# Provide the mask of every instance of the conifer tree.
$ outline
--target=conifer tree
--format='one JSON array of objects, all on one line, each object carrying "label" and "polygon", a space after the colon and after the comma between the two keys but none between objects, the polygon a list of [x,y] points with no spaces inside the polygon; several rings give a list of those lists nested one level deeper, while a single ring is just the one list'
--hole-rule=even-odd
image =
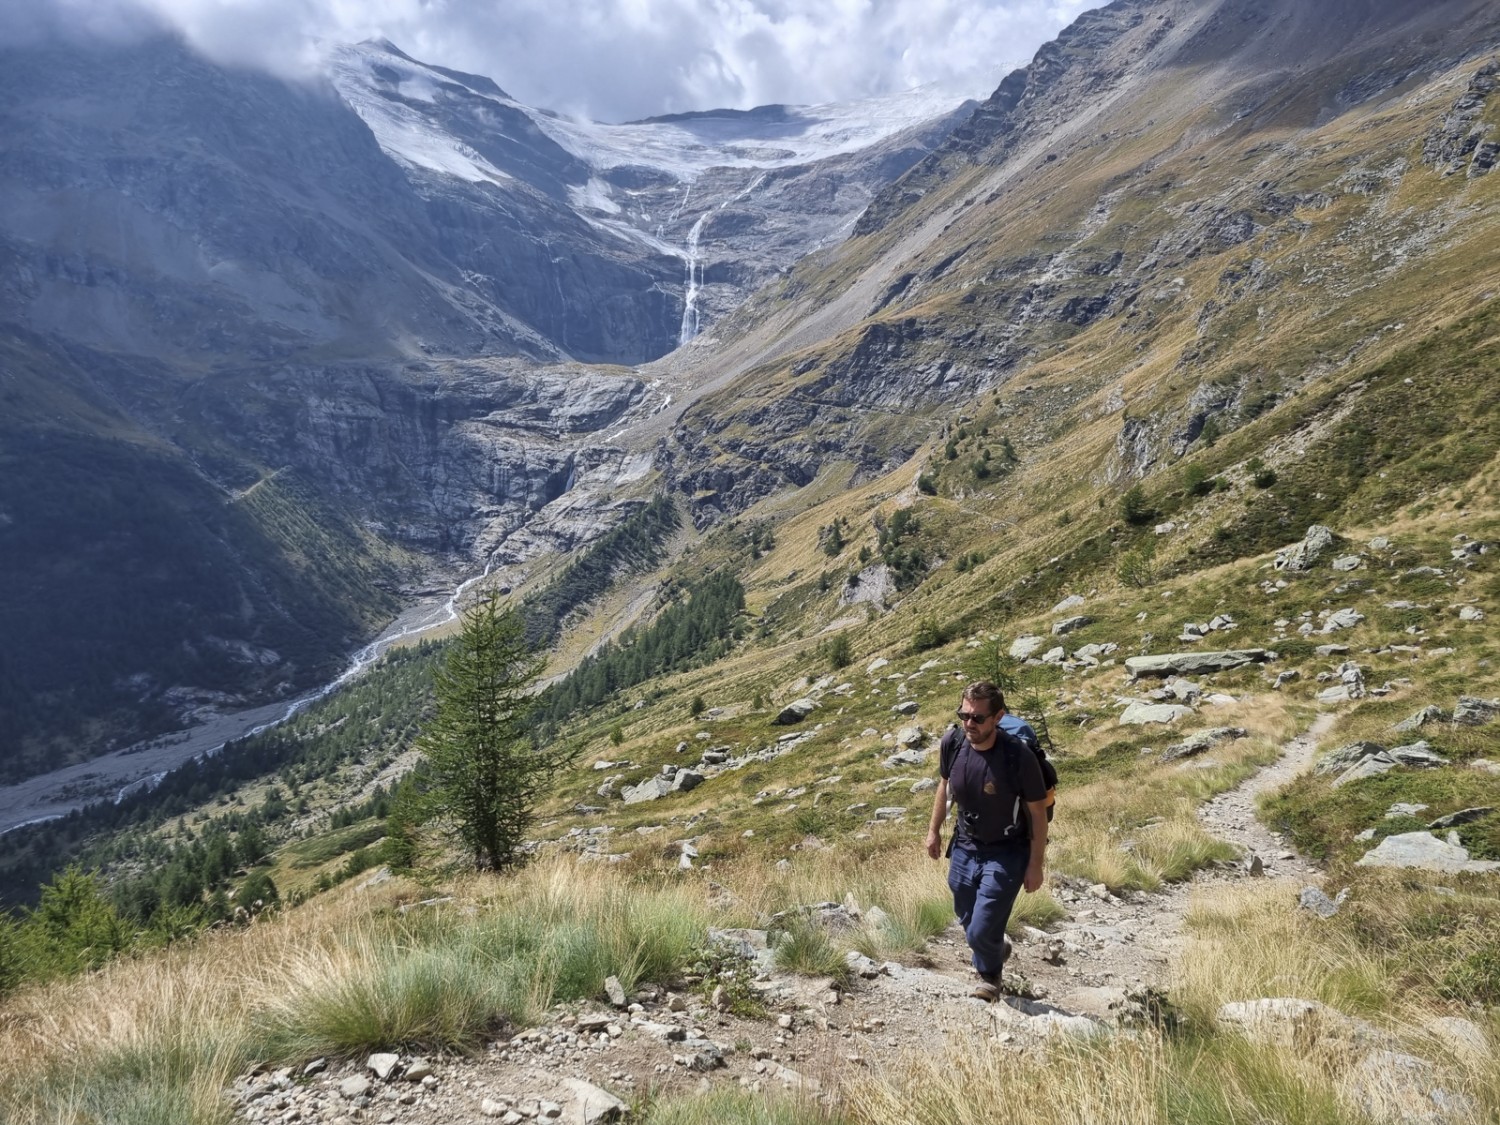
[{"label": "conifer tree", "polygon": [[505,870],[520,861],[519,849],[533,818],[535,804],[557,758],[533,744],[531,718],[533,702],[528,689],[542,668],[526,642],[524,620],[515,609],[502,610],[494,594],[465,612],[462,631],[454,642],[443,667],[434,673],[436,712],[416,743],[429,765],[428,811],[444,819],[471,854],[476,869]]}]

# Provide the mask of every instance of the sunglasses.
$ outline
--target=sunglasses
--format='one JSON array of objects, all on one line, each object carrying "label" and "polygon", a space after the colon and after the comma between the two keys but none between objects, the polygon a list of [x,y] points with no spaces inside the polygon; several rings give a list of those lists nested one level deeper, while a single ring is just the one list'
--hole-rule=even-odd
[{"label": "sunglasses", "polygon": [[978,724],[984,723],[993,717],[992,715],[960,710],[955,713],[962,723],[968,723],[972,722]]}]

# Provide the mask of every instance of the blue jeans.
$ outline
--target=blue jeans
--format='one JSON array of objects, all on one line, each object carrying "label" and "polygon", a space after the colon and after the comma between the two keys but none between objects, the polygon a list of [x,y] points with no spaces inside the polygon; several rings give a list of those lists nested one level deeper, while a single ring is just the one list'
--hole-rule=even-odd
[{"label": "blue jeans", "polygon": [[973,967],[981,974],[999,976],[1003,962],[1005,929],[1016,898],[1023,885],[1030,856],[1030,845],[1026,840],[987,845],[964,841],[954,843],[947,882],[953,895],[955,911],[971,950]]}]

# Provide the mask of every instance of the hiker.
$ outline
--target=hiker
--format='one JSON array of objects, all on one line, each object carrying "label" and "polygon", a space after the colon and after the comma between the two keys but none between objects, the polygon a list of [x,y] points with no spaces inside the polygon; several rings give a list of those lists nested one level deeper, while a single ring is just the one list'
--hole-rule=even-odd
[{"label": "hiker", "polygon": [[[970,995],[990,1002],[998,998],[1002,966],[1010,951],[1005,931],[1014,901],[1022,886],[1029,894],[1042,887],[1048,824],[1047,789],[1039,759],[1022,738],[1003,729],[1004,695],[994,684],[981,680],[964,688],[958,713],[963,736],[944,740],[953,753],[944,753],[925,846],[934,860],[941,854],[941,828],[948,812],[950,793],[959,810],[949,850],[950,862],[948,881],[979,980]],[[1031,729],[1017,720],[1010,727]]]}]

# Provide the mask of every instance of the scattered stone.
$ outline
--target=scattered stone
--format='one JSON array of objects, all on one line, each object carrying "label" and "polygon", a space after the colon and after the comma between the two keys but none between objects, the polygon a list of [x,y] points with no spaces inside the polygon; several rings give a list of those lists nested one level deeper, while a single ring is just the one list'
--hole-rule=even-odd
[{"label": "scattered stone", "polygon": [[878,821],[898,820],[904,817],[908,810],[904,807],[881,807],[874,811],[874,819]]},{"label": "scattered stone", "polygon": [[1285,685],[1295,682],[1301,678],[1301,672],[1295,669],[1279,672],[1273,685],[1273,690],[1281,690]]},{"label": "scattered stone", "polygon": [[371,1081],[362,1075],[357,1075],[344,1079],[339,1086],[339,1092],[345,1099],[352,1100],[367,1095],[372,1087]]},{"label": "scattered stone", "polygon": [[1065,613],[1072,609],[1085,604],[1085,599],[1079,595],[1070,595],[1053,607],[1051,612],[1054,614]]},{"label": "scattered stone", "polygon": [[1186,676],[1231,670],[1252,663],[1262,663],[1272,659],[1272,654],[1263,649],[1246,649],[1131,657],[1126,659],[1125,665],[1133,680],[1149,675],[1164,678],[1176,675]]},{"label": "scattered stone", "polygon": [[1380,1033],[1366,1021],[1352,1018],[1321,1002],[1295,998],[1267,998],[1225,1004],[1218,1011],[1217,1020],[1221,1026],[1239,1031],[1254,1042],[1305,1052],[1320,1041],[1331,1039],[1350,1044],[1375,1044],[1381,1041]]},{"label": "scattered stone", "polygon": [[888,666],[890,661],[884,657],[872,660],[866,667],[866,673],[872,675]]},{"label": "scattered stone", "polygon": [[919,767],[925,764],[927,757],[927,750],[904,749],[890,756],[883,761],[883,766],[888,769]]},{"label": "scattered stone", "polygon": [[1452,720],[1455,724],[1468,725],[1485,725],[1500,717],[1500,699],[1486,699],[1464,696],[1459,699],[1453,711]]},{"label": "scattered stone", "polygon": [[481,1101],[480,1112],[485,1117],[500,1117],[510,1111],[506,1104],[490,1098],[485,1098]]},{"label": "scattered stone", "polygon": [[1373,550],[1385,552],[1390,546],[1390,538],[1383,536],[1374,537],[1369,543],[1369,547]]},{"label": "scattered stone", "polygon": [[1394,819],[1402,817],[1414,817],[1430,807],[1425,804],[1398,802],[1389,807],[1384,814],[1384,819]]},{"label": "scattered stone", "polygon": [[936,780],[930,777],[921,779],[911,786],[910,792],[914,794],[924,793],[935,790],[938,784]]},{"label": "scattered stone", "polygon": [[1093,623],[1094,618],[1087,615],[1076,615],[1057,622],[1052,627],[1052,635],[1057,636],[1065,635]]},{"label": "scattered stone", "polygon": [[1433,752],[1427,741],[1420,741],[1415,743],[1392,748],[1386,753],[1399,764],[1419,768],[1430,768],[1449,764],[1448,760]]},{"label": "scattered stone", "polygon": [[1182,741],[1169,746],[1161,753],[1161,761],[1166,762],[1197,755],[1222,742],[1241,739],[1247,737],[1247,732],[1244,728],[1232,727],[1216,727],[1197,733]]},{"label": "scattered stone", "polygon": [[1477,607],[1467,605],[1460,608],[1459,613],[1460,620],[1467,622],[1478,622],[1485,620],[1485,615],[1483,611]]},{"label": "scattered stone", "polygon": [[367,1068],[383,1081],[389,1079],[400,1063],[399,1055],[391,1053],[377,1053],[369,1056],[366,1063]]},{"label": "scattered stone", "polygon": [[1013,641],[1009,649],[1009,654],[1013,659],[1026,660],[1042,649],[1046,641],[1041,637],[1033,635],[1021,636]]},{"label": "scattered stone", "polygon": [[1449,720],[1449,713],[1440,707],[1430,705],[1423,708],[1408,718],[1395,725],[1392,729],[1399,732],[1412,732],[1431,722]]},{"label": "scattered stone", "polygon": [[1352,608],[1345,608],[1334,612],[1326,619],[1321,631],[1326,634],[1345,629],[1353,628],[1365,619],[1365,615]]},{"label": "scattered stone", "polygon": [[[1495,806],[1480,806],[1460,810],[1436,819],[1428,825],[1428,830],[1443,830],[1453,828],[1463,824],[1471,823],[1484,817],[1495,811]],[[1427,806],[1413,806],[1418,809],[1425,810]]]},{"label": "scattered stone", "polygon": [[1176,704],[1152,704],[1136,701],[1129,705],[1119,719],[1120,725],[1140,725],[1150,723],[1170,724],[1181,718],[1192,716],[1194,713],[1191,708]]},{"label": "scattered stone", "polygon": [[628,999],[622,985],[617,976],[611,975],[606,978],[604,985],[606,994],[611,1003],[617,1008],[622,1009],[627,1006]]},{"label": "scattered stone", "polygon": [[1299,906],[1323,918],[1330,918],[1337,914],[1340,908],[1337,902],[1320,889],[1314,886],[1309,886],[1302,889],[1299,895]]},{"label": "scattered stone", "polygon": [[1362,564],[1362,557],[1357,555],[1339,557],[1333,561],[1332,566],[1334,570],[1343,572],[1352,571],[1360,568]]},{"label": "scattered stone", "polygon": [[1386,752],[1368,755],[1340,774],[1331,784],[1331,788],[1338,788],[1357,781],[1380,775],[1396,768],[1399,764]]},{"label": "scattered stone", "polygon": [[1326,644],[1317,646],[1315,650],[1316,655],[1323,657],[1327,657],[1337,655],[1344,655],[1348,653],[1349,649],[1347,645],[1339,644]]},{"label": "scattered stone", "polygon": [[1041,661],[1046,664],[1062,664],[1066,658],[1066,654],[1065,649],[1060,645],[1048,650],[1041,658]]},{"label": "scattered stone", "polygon": [[1404,1125],[1445,1125],[1472,1116],[1474,1107],[1471,1097],[1441,1087],[1436,1067],[1422,1059],[1387,1049],[1373,1050],[1351,1068],[1339,1085],[1351,1105],[1370,1120],[1400,1122]]},{"label": "scattered stone", "polygon": [[1259,855],[1251,854],[1245,864],[1247,874],[1253,877],[1263,877],[1265,874],[1264,862]]},{"label": "scattered stone", "polygon": [[920,727],[902,727],[896,734],[896,745],[905,747],[909,749],[915,746],[919,746],[927,740],[927,732]]},{"label": "scattered stone", "polygon": [[328,1066],[327,1058],[319,1057],[307,1063],[302,1070],[303,1077],[310,1077],[325,1072]]},{"label": "scattered stone", "polygon": [[1447,873],[1477,872],[1481,873],[1500,870],[1500,861],[1482,861],[1470,859],[1469,852],[1462,846],[1438,839],[1425,831],[1388,836],[1356,862],[1358,866],[1410,868]]},{"label": "scattered stone", "polygon": [[792,725],[802,722],[815,710],[820,706],[817,702],[809,697],[802,697],[786,705],[772,721],[772,725]]},{"label": "scattered stone", "polygon": [[919,702],[913,700],[906,700],[895,705],[890,709],[895,713],[908,716],[916,714],[920,708]]},{"label": "scattered stone", "polygon": [[1369,756],[1386,753],[1386,747],[1370,741],[1361,741],[1345,745],[1319,758],[1314,768],[1315,774],[1321,776],[1341,771]]},{"label": "scattered stone", "polygon": [[1334,545],[1336,537],[1330,529],[1322,525],[1311,525],[1301,542],[1278,551],[1275,561],[1275,569],[1296,572],[1309,570],[1317,558]]}]

